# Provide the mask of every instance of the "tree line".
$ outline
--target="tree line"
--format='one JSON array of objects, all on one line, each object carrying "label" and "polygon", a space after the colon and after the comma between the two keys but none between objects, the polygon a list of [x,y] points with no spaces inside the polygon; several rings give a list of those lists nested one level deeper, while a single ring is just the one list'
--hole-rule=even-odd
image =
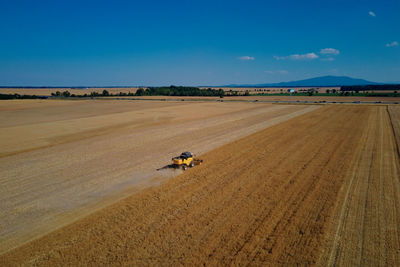
[{"label": "tree line", "polygon": [[367,85],[347,86],[341,86],[341,91],[354,91],[358,93],[360,91],[399,91],[400,89],[400,84],[387,84],[385,85]]},{"label": "tree line", "polygon": [[0,94],[0,100],[18,99],[45,99],[48,97],[44,96],[30,95],[10,94]]},{"label": "tree line", "polygon": [[150,87],[146,89],[140,88],[136,91],[136,95],[139,96],[146,96],[144,95],[153,96],[160,96],[158,95],[165,96],[218,96],[223,97],[225,94],[224,90],[220,89],[216,90],[216,89],[209,88],[205,89],[201,89],[197,87],[175,86],[170,86],[168,87]]},{"label": "tree line", "polygon": [[116,96],[218,96],[220,97],[234,95],[238,95],[237,91],[227,92],[221,89],[211,89],[213,88],[202,89],[197,87],[175,86],[171,86],[167,87],[157,87],[139,88],[135,93],[129,92],[127,93],[121,92],[113,94],[106,90],[103,90],[101,93],[97,92],[91,92],[88,94],[78,95],[72,94],[68,91],[59,92],[61,91],[52,92],[51,95],[54,97],[93,97]]}]

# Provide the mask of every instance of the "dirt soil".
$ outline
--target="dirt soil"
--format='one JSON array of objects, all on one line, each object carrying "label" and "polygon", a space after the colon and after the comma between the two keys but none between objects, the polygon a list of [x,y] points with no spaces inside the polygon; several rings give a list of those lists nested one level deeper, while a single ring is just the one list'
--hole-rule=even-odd
[{"label": "dirt soil", "polygon": [[[395,142],[395,138],[387,107],[383,106],[349,106],[327,106],[271,127],[203,154],[204,164],[171,179],[157,187],[146,189],[65,227],[0,256],[1,265],[178,265],[199,265],[203,264],[222,265],[317,265],[400,266],[400,202],[399,157]],[[398,115],[397,110],[390,110]]]},{"label": "dirt soil", "polygon": [[253,103],[210,103],[114,101],[75,101],[15,100],[0,102],[0,253],[11,249],[80,218],[94,211],[144,188],[156,185],[165,180],[180,173],[180,171],[167,170],[160,172],[156,170],[170,163],[172,157],[178,155],[183,151],[190,151],[198,155],[222,145],[270,126],[319,108],[318,106],[276,105]]}]

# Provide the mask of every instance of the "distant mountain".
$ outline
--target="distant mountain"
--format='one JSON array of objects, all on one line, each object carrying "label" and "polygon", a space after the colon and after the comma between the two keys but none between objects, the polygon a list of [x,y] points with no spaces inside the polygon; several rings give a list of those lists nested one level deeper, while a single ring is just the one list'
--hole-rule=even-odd
[{"label": "distant mountain", "polygon": [[257,84],[232,84],[225,87],[295,87],[318,86],[322,87],[325,86],[339,86],[362,85],[366,85],[381,84],[379,83],[373,82],[362,79],[357,79],[345,76],[322,76],[308,79],[286,82],[275,83]]}]

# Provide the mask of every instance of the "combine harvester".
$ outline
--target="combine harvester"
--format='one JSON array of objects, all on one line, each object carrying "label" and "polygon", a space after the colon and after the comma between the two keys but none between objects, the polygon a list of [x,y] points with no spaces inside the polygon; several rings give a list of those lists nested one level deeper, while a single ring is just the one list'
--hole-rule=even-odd
[{"label": "combine harvester", "polygon": [[172,164],[166,166],[156,170],[160,170],[168,168],[180,169],[181,167],[184,171],[185,170],[189,167],[193,167],[197,165],[200,165],[203,161],[203,160],[195,158],[194,155],[189,152],[182,152],[180,156],[174,157],[172,159]]}]

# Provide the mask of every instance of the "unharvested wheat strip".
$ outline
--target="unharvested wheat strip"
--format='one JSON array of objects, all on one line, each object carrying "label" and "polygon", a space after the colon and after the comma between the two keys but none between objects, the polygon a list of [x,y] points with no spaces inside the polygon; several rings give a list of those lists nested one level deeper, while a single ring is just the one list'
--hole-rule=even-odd
[{"label": "unharvested wheat strip", "polygon": [[[382,197],[384,201],[383,203],[386,212],[384,216],[386,225],[386,231],[382,239],[386,241],[386,265],[396,266],[400,261],[400,172],[398,146],[396,150],[396,133],[393,128],[393,124],[397,124],[398,128],[400,125],[400,108],[397,108],[397,121],[391,121],[392,117],[388,115],[388,124],[392,124],[393,131],[385,140],[387,143],[387,150],[393,153],[385,153],[385,158],[383,161],[385,168],[391,170],[386,174],[389,179],[385,179],[384,185],[386,189],[385,193]],[[393,253],[392,248],[397,248],[397,252]],[[394,166],[391,169],[390,166]]]}]

